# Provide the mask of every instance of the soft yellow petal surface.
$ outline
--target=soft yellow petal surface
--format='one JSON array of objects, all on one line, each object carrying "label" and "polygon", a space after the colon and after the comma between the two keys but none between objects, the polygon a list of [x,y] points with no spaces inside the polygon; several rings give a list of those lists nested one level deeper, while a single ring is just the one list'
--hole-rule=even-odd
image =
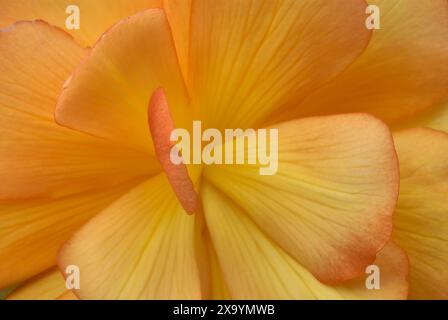
[{"label": "soft yellow petal surface", "polygon": [[145,11],[120,22],[109,30],[95,46],[87,57],[66,83],[59,99],[56,111],[56,120],[59,124],[86,132],[110,140],[126,144],[147,151],[152,151],[152,144],[149,134],[147,118],[147,107],[151,96],[158,87],[164,87],[177,126],[186,127],[188,107],[187,97],[169,25],[163,11],[156,9]]},{"label": "soft yellow petal surface", "polygon": [[14,290],[14,291],[7,296],[7,300],[54,300],[67,291],[66,284],[64,278],[61,273],[57,268],[53,268],[46,271],[27,281]]},{"label": "soft yellow petal surface", "polygon": [[400,194],[394,220],[394,229],[393,240],[406,250],[411,262],[410,287],[410,298],[417,299],[448,299],[448,134],[430,129],[411,129],[394,134],[400,162],[401,180]]},{"label": "soft yellow petal surface", "polygon": [[368,47],[361,57],[334,81],[317,91],[304,101],[303,106],[314,113],[367,112],[372,113],[390,123],[411,116],[417,112],[431,106],[445,96],[448,85],[448,1],[444,0],[423,1],[419,0],[369,0],[369,4],[376,4],[380,9],[380,17],[381,29],[374,31],[373,37]]},{"label": "soft yellow petal surface", "polygon": [[223,165],[206,167],[204,173],[206,178],[243,208],[260,227],[286,251],[322,281],[332,283],[350,279],[361,274],[367,265],[373,262],[376,254],[389,239],[392,227],[392,216],[398,193],[398,167],[392,137],[387,127],[377,119],[365,114],[348,115],[308,118],[285,123],[275,126],[279,131],[279,149],[278,172],[274,175],[260,176],[260,165]]},{"label": "soft yellow petal surface", "polygon": [[366,46],[370,35],[364,24],[365,1],[361,0],[323,0],[307,1],[287,0],[279,1],[265,0],[251,1],[229,0],[196,0],[192,6],[190,50],[190,66],[188,80],[194,105],[202,110],[206,127],[218,128],[253,127],[280,110],[293,108],[312,91],[334,77],[356,59]]},{"label": "soft yellow petal surface", "polygon": [[55,264],[58,250],[69,237],[89,219],[98,213],[120,196],[132,188],[133,184],[125,184],[117,188],[85,194],[80,194],[52,200],[33,200],[13,202],[0,202],[0,288],[19,282],[39,273]]},{"label": "soft yellow petal surface", "polygon": [[54,111],[58,94],[65,80],[85,53],[67,34],[42,22],[20,22],[0,33],[0,122],[0,199],[29,198],[40,196],[50,197],[63,196],[83,191],[100,189],[153,173],[160,167],[150,155],[61,127],[54,123]]},{"label": "soft yellow petal surface", "polygon": [[[365,286],[365,276],[346,285],[340,285],[336,287],[327,286],[315,279],[309,271],[298,263],[269,239],[241,209],[219,191],[207,183],[202,188],[204,208],[207,222],[231,296],[235,299],[402,299],[406,297],[407,291],[407,258],[396,246],[386,247],[384,256],[382,252],[375,264],[379,265],[382,275],[381,290],[368,290]],[[321,264],[327,268],[333,267],[322,259]],[[281,232],[289,232],[286,228]]]},{"label": "soft yellow petal surface", "polygon": [[82,299],[197,299],[201,297],[201,291],[194,246],[195,217],[187,215],[178,202],[165,177],[162,173],[140,185],[107,208],[88,223],[63,247],[59,259],[59,266],[64,270],[67,265],[78,265],[81,273],[81,288],[74,293]]},{"label": "soft yellow petal surface", "polygon": [[[0,0],[0,28],[8,27],[8,25],[20,20],[28,20],[41,19],[70,33],[76,40],[80,44],[84,46],[92,46],[97,40],[108,28],[121,19],[134,14],[140,11],[151,8],[162,7],[161,0],[37,0]],[[78,29],[69,30],[66,25],[66,21],[70,14],[66,12],[67,7],[71,5],[76,5],[79,9],[80,24]]]}]

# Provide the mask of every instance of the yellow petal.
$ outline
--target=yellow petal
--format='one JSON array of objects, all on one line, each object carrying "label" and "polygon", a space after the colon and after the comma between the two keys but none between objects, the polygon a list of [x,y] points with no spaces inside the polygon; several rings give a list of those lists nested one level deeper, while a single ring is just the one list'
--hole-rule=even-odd
[{"label": "yellow petal", "polygon": [[408,254],[411,262],[410,287],[410,298],[417,299],[448,299],[448,160],[448,134],[430,129],[411,129],[394,134],[400,163],[401,181],[400,194],[394,220],[394,229],[393,238]]},{"label": "yellow petal", "polygon": [[132,188],[133,184],[125,184],[120,187],[96,193],[81,194],[53,200],[32,200],[16,202],[0,202],[0,288],[22,281],[56,264],[57,252],[63,243],[80,227],[93,216],[98,213],[121,195]]},{"label": "yellow petal", "polygon": [[169,26],[163,11],[156,9],[145,11],[120,22],[109,30],[95,46],[90,54],[78,68],[67,82],[59,99],[56,111],[56,120],[59,124],[111,140],[130,145],[140,149],[152,152],[152,143],[150,138],[147,120],[147,107],[153,92],[160,87],[164,87],[177,126],[186,127],[186,112],[188,111],[186,93]]},{"label": "yellow petal", "polygon": [[201,109],[204,114],[205,127],[221,128],[249,127],[256,126],[280,110],[296,107],[310,92],[334,77],[355,60],[365,47],[369,39],[370,33],[365,27],[365,1],[351,0],[346,1],[330,0],[301,1],[293,0],[275,1],[267,0],[251,1],[229,0],[199,0],[193,2],[191,19],[190,64],[188,79],[194,106]]},{"label": "yellow petal", "polygon": [[[204,209],[208,227],[232,298],[237,299],[401,299],[406,297],[407,289],[406,275],[407,265],[406,256],[395,247],[386,247],[386,254],[381,254],[376,262],[382,272],[380,290],[368,290],[365,285],[365,277],[361,278],[346,285],[340,285],[336,287],[327,286],[316,280],[309,271],[294,260],[267,237],[241,209],[208,183],[204,183],[202,189]],[[323,267],[332,268],[323,257],[319,262]]]},{"label": "yellow petal", "polygon": [[406,121],[401,122],[394,126],[394,130],[398,130],[402,129],[409,128],[425,127],[447,132],[448,134],[448,99],[430,108],[424,112],[418,114]]},{"label": "yellow petal", "polygon": [[372,40],[363,55],[335,80],[314,93],[303,102],[303,106],[315,113],[364,112],[369,112],[389,122],[393,122],[410,116],[421,110],[430,107],[445,95],[448,81],[448,2],[444,0],[425,1],[417,0],[369,0],[369,3],[379,5],[381,17],[381,30],[375,30]]},{"label": "yellow petal", "polygon": [[54,300],[67,291],[66,284],[64,278],[61,273],[57,268],[53,268],[46,271],[27,281],[14,290],[12,293],[7,296],[7,300]]},{"label": "yellow petal", "polygon": [[277,125],[279,138],[278,145],[278,172],[274,175],[260,175],[261,165],[219,165],[205,168],[204,174],[207,179],[232,199],[273,239],[286,251],[323,282],[333,283],[350,279],[361,274],[367,265],[373,262],[376,254],[390,238],[392,224],[392,216],[398,193],[398,166],[391,134],[385,124],[364,113],[347,115],[307,118]]},{"label": "yellow petal", "polygon": [[72,39],[63,32],[42,22],[23,22],[14,25],[7,30],[0,33],[0,111],[0,175],[2,183],[0,185],[0,199],[27,198],[42,196],[49,197],[63,196],[89,190],[95,190],[132,180],[140,176],[148,175],[159,169],[158,162],[149,155],[61,127],[54,123],[53,115],[58,93],[70,71],[85,53]]},{"label": "yellow petal", "polygon": [[[75,0],[42,0],[38,1],[30,0],[0,0],[0,28],[3,28],[16,21],[21,20],[28,20],[41,19],[68,32],[83,46],[89,46],[94,44],[95,42],[108,28],[121,19],[134,14],[140,11],[151,8],[161,7],[161,0]],[[66,25],[67,18],[69,18],[72,13],[66,13],[67,7],[71,5],[76,5],[79,9],[79,29],[73,29],[69,30]]]},{"label": "yellow petal", "polygon": [[64,270],[67,265],[78,265],[81,273],[80,290],[76,290],[75,294],[82,299],[197,299],[202,296],[194,247],[194,236],[195,218],[186,214],[178,202],[165,176],[161,174],[138,186],[95,217],[79,231],[75,235],[62,249],[59,259],[59,266]]}]

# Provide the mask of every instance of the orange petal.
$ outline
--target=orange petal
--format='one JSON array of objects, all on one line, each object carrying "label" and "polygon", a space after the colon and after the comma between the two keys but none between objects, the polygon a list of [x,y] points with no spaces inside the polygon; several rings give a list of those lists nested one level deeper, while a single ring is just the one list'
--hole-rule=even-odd
[{"label": "orange petal", "polygon": [[164,175],[161,174],[138,186],[111,205],[85,225],[61,250],[59,258],[59,266],[64,270],[67,265],[77,265],[80,269],[80,289],[74,292],[81,299],[198,299],[202,296],[194,245],[195,216],[187,216],[184,212]]},{"label": "orange petal", "polygon": [[58,297],[57,296],[57,300],[79,300],[77,296],[71,291],[68,290],[66,291]]},{"label": "orange petal", "polygon": [[[210,166],[204,169],[204,177],[233,200],[274,240],[286,251],[320,280],[327,283],[334,283],[350,279],[363,273],[366,266],[374,261],[376,254],[390,238],[392,227],[392,217],[398,194],[398,165],[391,135],[386,125],[371,116],[362,113],[336,116],[308,118],[277,125],[279,138],[278,145],[278,172],[271,176],[260,175],[261,165],[232,165]],[[260,148],[259,152],[267,151]]]},{"label": "orange petal", "polygon": [[[408,262],[406,256],[399,248],[393,245],[387,245],[379,255],[375,263],[380,269],[380,290],[368,290],[365,285],[367,274],[358,279],[334,287],[325,285],[320,282],[305,268],[291,257],[263,233],[251,219],[236,205],[208,183],[203,183],[202,188],[204,211],[213,242],[232,298],[237,299],[405,299],[407,292],[407,278]],[[333,268],[322,256],[320,262],[322,267]]]},{"label": "orange petal", "polygon": [[177,49],[180,66],[185,77],[187,76],[189,47],[190,43],[190,23],[192,0],[163,0],[163,7],[171,27],[175,44]]},{"label": "orange petal", "polygon": [[57,268],[52,268],[38,275],[22,284],[11,293],[7,297],[8,300],[54,300],[67,291],[66,284],[64,278],[61,273]]},{"label": "orange petal", "polygon": [[222,128],[253,127],[270,118],[280,110],[296,107],[308,94],[339,74],[363,51],[370,37],[370,31],[365,28],[365,2],[361,0],[349,0],[345,1],[331,0],[300,1],[294,0],[275,1],[267,0],[251,1],[229,0],[198,0],[193,2],[191,19],[190,64],[188,79],[194,106],[202,110],[206,127]]},{"label": "orange petal", "polygon": [[410,299],[448,299],[448,160],[448,134],[430,129],[411,129],[394,133],[400,163],[401,181],[400,194],[394,220],[394,229],[393,238],[408,254],[411,262],[410,287]]},{"label": "orange petal", "polygon": [[186,127],[188,119],[187,97],[169,26],[163,11],[156,9],[145,11],[120,22],[108,30],[65,85],[57,105],[56,120],[59,124],[86,132],[103,138],[132,146],[139,149],[152,152],[152,141],[148,138],[147,119],[147,106],[152,93],[159,87],[165,88],[177,126]]},{"label": "orange petal", "polygon": [[[28,20],[41,19],[68,32],[83,46],[92,46],[105,30],[121,19],[146,9],[161,7],[161,0],[78,0],[74,1],[70,0],[43,0],[39,1],[29,0],[0,0],[0,28],[3,28],[16,21],[21,20]],[[78,6],[80,15],[80,29],[67,30],[66,21],[70,14],[66,14],[66,10],[69,5],[74,5]]]},{"label": "orange petal", "polygon": [[447,132],[448,134],[448,100],[446,100],[413,117],[406,121],[401,122],[394,126],[394,130],[398,130],[402,129],[409,128],[425,127]]},{"label": "orange petal", "polygon": [[23,22],[14,25],[7,30],[0,33],[0,80],[2,84],[0,88],[0,180],[0,199],[64,196],[80,192],[100,189],[132,180],[140,176],[149,175],[160,169],[155,159],[149,155],[96,138],[63,128],[54,123],[53,114],[58,93],[70,71],[84,54],[84,50],[77,46],[71,38],[63,32],[42,22]]},{"label": "orange petal", "polygon": [[175,127],[169,108],[166,96],[163,89],[157,89],[154,93],[148,107],[148,115],[149,125],[153,140],[156,155],[164,170],[173,189],[183,208],[190,214],[197,212],[199,208],[199,198],[194,188],[193,183],[188,174],[187,168],[185,164],[174,164],[170,158],[170,152],[175,143],[170,141],[170,136]]},{"label": "orange petal", "polygon": [[0,202],[0,288],[22,281],[56,264],[57,253],[62,244],[80,227],[92,217],[124,193],[132,188],[133,184],[128,183],[113,189],[107,189],[101,192],[94,192],[56,199],[34,200],[15,202]]},{"label": "orange petal", "polygon": [[[417,0],[396,1],[384,0],[369,0],[369,3],[378,5],[381,13],[381,29],[375,31],[371,42],[363,55],[335,80],[312,94],[301,104],[312,114],[351,112],[369,112],[390,123],[409,117],[417,112],[430,107],[445,95],[448,84],[448,2],[444,0],[425,1]],[[293,116],[298,113],[290,112]]]}]

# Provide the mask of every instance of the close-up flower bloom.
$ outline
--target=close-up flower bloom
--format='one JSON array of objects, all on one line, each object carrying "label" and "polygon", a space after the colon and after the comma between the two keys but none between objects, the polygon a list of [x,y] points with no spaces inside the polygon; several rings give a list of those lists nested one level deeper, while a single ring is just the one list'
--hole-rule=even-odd
[{"label": "close-up flower bloom", "polygon": [[[88,0],[0,0],[0,289],[11,299],[448,299],[448,0]],[[278,129],[278,168],[274,175],[260,175],[260,161],[232,164],[173,164],[170,158],[172,130],[183,127],[192,133],[192,121],[201,121],[203,129]],[[369,4],[380,10],[380,29],[367,28]],[[78,7],[80,28],[67,28],[67,6]],[[79,268],[79,286],[67,289],[68,269]],[[378,287],[368,287],[370,267],[380,270]],[[268,144],[257,143],[257,152],[273,152]],[[223,141],[228,145],[245,137]],[[233,147],[223,148],[224,158]]]}]

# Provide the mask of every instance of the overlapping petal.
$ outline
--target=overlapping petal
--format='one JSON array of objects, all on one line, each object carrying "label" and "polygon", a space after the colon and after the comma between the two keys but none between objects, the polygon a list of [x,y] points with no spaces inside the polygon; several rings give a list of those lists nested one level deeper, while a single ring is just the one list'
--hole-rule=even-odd
[{"label": "overlapping petal", "polygon": [[57,252],[64,243],[79,228],[87,221],[135,185],[134,183],[127,183],[114,188],[109,188],[101,191],[85,193],[54,199],[45,199],[14,201],[0,201],[0,288],[22,281],[56,264]]},{"label": "overlapping petal", "polygon": [[448,299],[448,134],[430,129],[410,129],[394,134],[400,163],[401,183],[401,189],[394,221],[394,229],[393,238],[408,254],[411,262],[410,285],[410,298],[419,299]]},{"label": "overlapping petal", "polygon": [[59,266],[64,270],[67,265],[78,265],[82,274],[80,288],[74,293],[83,299],[201,299],[201,290],[194,242],[195,218],[186,214],[178,202],[165,176],[161,174],[138,186],[95,217],[79,231],[75,235],[62,249],[59,259]]},{"label": "overlapping petal", "polygon": [[[106,30],[115,23],[124,18],[149,8],[158,8],[162,7],[162,0],[74,0],[42,0],[38,1],[28,0],[0,0],[0,28],[4,28],[13,23],[20,20],[30,20],[41,19],[70,33],[76,39],[78,43],[84,46],[92,46],[102,34]],[[78,29],[69,30],[66,26],[66,21],[72,11],[67,12],[67,7],[75,5],[79,8],[80,25]]]},{"label": "overlapping petal", "polygon": [[57,268],[52,268],[27,281],[14,290],[7,298],[9,300],[54,300],[63,294],[65,294],[67,291],[66,285],[63,277],[61,273]]},{"label": "overlapping petal", "polygon": [[217,128],[255,127],[280,110],[298,107],[298,103],[310,92],[336,76],[358,57],[368,43],[370,33],[364,25],[366,3],[362,0],[349,0],[345,1],[331,0],[301,1],[292,0],[278,1],[265,0],[253,1],[225,0],[197,0],[192,3],[188,81],[193,105],[201,109],[205,126]]},{"label": "overlapping petal", "polygon": [[447,132],[448,134],[448,100],[442,102],[415,116],[411,118],[406,121],[403,121],[394,126],[394,129],[397,130],[408,128],[412,128],[425,127]]},{"label": "overlapping petal", "polygon": [[[348,284],[335,287],[327,286],[316,280],[311,273],[270,240],[242,210],[219,191],[206,182],[202,187],[205,215],[223,272],[232,298],[237,299],[405,299],[407,294],[407,278],[408,262],[406,256],[399,248],[393,245],[387,246],[374,263],[381,269],[381,290],[368,290],[365,285],[365,277],[352,281]],[[326,268],[332,268],[331,264],[327,265],[321,261]]]},{"label": "overlapping petal", "polygon": [[[343,281],[360,275],[368,264],[373,262],[377,253],[389,239],[392,228],[392,216],[398,194],[398,165],[391,135],[386,125],[371,116],[363,114],[308,118],[285,123],[275,126],[279,130],[278,153],[278,172],[274,175],[262,176],[258,170],[266,165],[227,165],[209,166],[204,169],[204,177],[233,200],[275,241],[287,252],[322,281],[332,283]],[[258,152],[265,153],[265,149],[259,145]]]},{"label": "overlapping petal", "polygon": [[[371,113],[390,123],[396,122],[411,116],[422,110],[430,107],[445,95],[448,84],[448,4],[446,0],[423,1],[419,0],[370,0],[367,2],[378,6],[380,10],[380,21],[381,29],[374,31],[372,40],[364,53],[343,73],[333,81],[309,96],[302,104],[310,112],[323,114],[361,111]],[[293,111],[283,116],[287,117],[298,113]]]},{"label": "overlapping petal", "polygon": [[66,83],[59,99],[56,111],[56,120],[59,124],[82,131],[113,141],[129,145],[144,151],[153,152],[151,139],[148,134],[148,129],[146,112],[148,103],[153,92],[159,87],[163,87],[167,94],[176,126],[187,127],[190,119],[187,96],[170,29],[164,13],[158,9],[152,9],[140,13],[118,23],[107,32],[91,51],[89,55],[77,69]]},{"label": "overlapping petal", "polygon": [[42,22],[22,22],[14,25],[7,30],[0,32],[0,80],[2,84],[0,88],[0,175],[2,179],[0,186],[0,199],[20,199],[38,197],[52,197],[63,196],[85,191],[102,189],[117,184],[132,180],[140,176],[149,175],[159,169],[158,164],[150,155],[61,127],[54,123],[53,115],[58,93],[71,70],[81,59],[85,52],[65,33]]}]

